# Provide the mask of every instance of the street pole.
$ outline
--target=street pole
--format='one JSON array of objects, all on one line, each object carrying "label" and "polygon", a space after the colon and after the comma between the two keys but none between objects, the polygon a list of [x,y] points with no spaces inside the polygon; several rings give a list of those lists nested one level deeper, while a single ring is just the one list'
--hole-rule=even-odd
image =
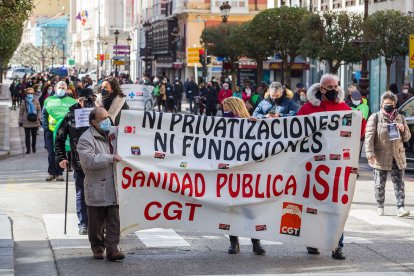
[{"label": "street pole", "polygon": [[[100,54],[101,52],[101,44],[100,37],[101,39],[100,32],[100,20],[101,14],[100,5],[100,1],[98,1],[98,31],[97,48],[97,53]],[[97,82],[99,81],[100,77],[100,64],[104,63],[98,59],[97,62],[97,66],[96,70],[97,74]]]},{"label": "street pole", "polygon": [[[361,77],[359,81],[359,85],[361,94],[369,97],[369,82],[368,61],[368,57],[366,52],[364,48],[368,42],[367,41],[367,37],[364,31],[364,41],[362,47],[363,45],[363,51],[361,63]],[[368,6],[369,0],[364,0],[364,20],[365,22],[368,16]]]},{"label": "street pole", "polygon": [[62,69],[65,65],[65,43],[66,42],[62,41]]},{"label": "street pole", "polygon": [[[119,32],[117,29],[114,33],[115,37],[115,45],[116,47],[115,52],[118,52],[118,47],[117,49],[118,43]],[[115,77],[118,77],[118,64],[116,64],[115,67]],[[118,62],[117,59],[116,62]]]},{"label": "street pole", "polygon": [[52,64],[52,70],[54,67],[54,45],[55,47],[54,42],[52,42],[52,58],[51,56]]}]

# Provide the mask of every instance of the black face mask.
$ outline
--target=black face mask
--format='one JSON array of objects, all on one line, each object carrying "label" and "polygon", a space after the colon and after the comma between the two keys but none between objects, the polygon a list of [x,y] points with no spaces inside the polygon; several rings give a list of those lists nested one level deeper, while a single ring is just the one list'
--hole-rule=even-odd
[{"label": "black face mask", "polygon": [[101,92],[102,97],[107,97],[109,95],[109,91],[105,89],[102,89]]},{"label": "black face mask", "polygon": [[325,94],[325,97],[330,101],[334,101],[337,97],[338,93],[339,92],[333,89],[331,90],[327,90]]},{"label": "black face mask", "polygon": [[384,104],[383,109],[388,113],[392,113],[394,110],[395,109],[393,105],[389,104]]}]

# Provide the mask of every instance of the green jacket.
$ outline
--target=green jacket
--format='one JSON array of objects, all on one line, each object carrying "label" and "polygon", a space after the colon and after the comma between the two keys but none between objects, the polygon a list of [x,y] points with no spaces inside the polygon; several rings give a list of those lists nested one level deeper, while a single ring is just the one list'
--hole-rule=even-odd
[{"label": "green jacket", "polygon": [[367,120],[368,119],[369,111],[369,107],[367,103],[367,99],[363,98],[362,97],[360,105],[356,106],[353,105],[351,101],[351,103],[350,108],[354,110],[360,110],[362,112],[363,118]]}]

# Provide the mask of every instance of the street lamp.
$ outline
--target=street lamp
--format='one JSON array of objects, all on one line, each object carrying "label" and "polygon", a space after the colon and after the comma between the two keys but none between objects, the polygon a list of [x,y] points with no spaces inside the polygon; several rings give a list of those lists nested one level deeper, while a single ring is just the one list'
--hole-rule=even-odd
[{"label": "street lamp", "polygon": [[223,23],[227,23],[227,19],[230,13],[231,7],[231,6],[228,1],[224,1],[220,7],[219,7],[221,12],[222,22]]},{"label": "street lamp", "polygon": [[129,34],[128,37],[126,40],[127,40],[128,48],[128,69],[130,75],[130,71],[131,55],[131,45],[132,39]]},{"label": "street lamp", "polygon": [[[369,94],[369,81],[368,62],[368,58],[367,54],[365,50],[363,50],[361,65],[361,76],[359,82],[359,86],[361,94],[365,95],[365,96]],[[364,22],[365,22],[368,16],[368,8],[369,0],[364,0]],[[365,32],[364,33],[364,41],[362,41],[368,44],[367,39]]]},{"label": "street lamp", "polygon": [[[116,51],[118,51],[117,47],[118,43],[118,40],[120,32],[117,30],[116,29],[114,33],[115,37],[115,45]],[[118,66],[116,63],[115,68],[115,77],[119,76],[118,75]]]},{"label": "street lamp", "polygon": [[46,71],[45,70],[44,66],[45,64],[45,57],[44,48],[44,44],[42,44],[41,51],[42,68],[42,72]]},{"label": "street lamp", "polygon": [[148,78],[149,76],[150,78],[151,70],[149,54],[149,33],[151,29],[151,24],[149,21],[145,21],[143,25],[143,26],[145,30],[145,61],[145,72]]}]

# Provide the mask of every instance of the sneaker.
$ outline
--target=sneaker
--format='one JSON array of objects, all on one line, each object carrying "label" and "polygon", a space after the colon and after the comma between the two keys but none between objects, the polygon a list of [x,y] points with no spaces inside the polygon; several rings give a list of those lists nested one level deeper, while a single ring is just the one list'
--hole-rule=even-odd
[{"label": "sneaker", "polygon": [[88,231],[86,227],[80,227],[79,230],[79,235],[87,235],[88,233]]},{"label": "sneaker", "polygon": [[400,207],[398,210],[397,215],[399,217],[409,216],[410,215],[410,211],[406,210],[404,207]]},{"label": "sneaker", "polygon": [[384,208],[379,208],[377,209],[377,213],[379,216],[383,216],[384,214]]},{"label": "sneaker", "polygon": [[60,175],[56,177],[56,181],[64,181],[64,179],[62,175]]},{"label": "sneaker", "polygon": [[124,253],[120,252],[122,251],[117,250],[109,254],[107,254],[106,258],[111,261],[114,261],[123,260],[125,257]]},{"label": "sneaker", "polygon": [[45,180],[47,181],[51,181],[55,179],[55,176],[54,175],[49,175]]},{"label": "sneaker", "polygon": [[334,251],[332,253],[332,258],[338,260],[344,260],[346,259],[344,253],[343,255],[342,249],[343,248],[339,247]]}]

